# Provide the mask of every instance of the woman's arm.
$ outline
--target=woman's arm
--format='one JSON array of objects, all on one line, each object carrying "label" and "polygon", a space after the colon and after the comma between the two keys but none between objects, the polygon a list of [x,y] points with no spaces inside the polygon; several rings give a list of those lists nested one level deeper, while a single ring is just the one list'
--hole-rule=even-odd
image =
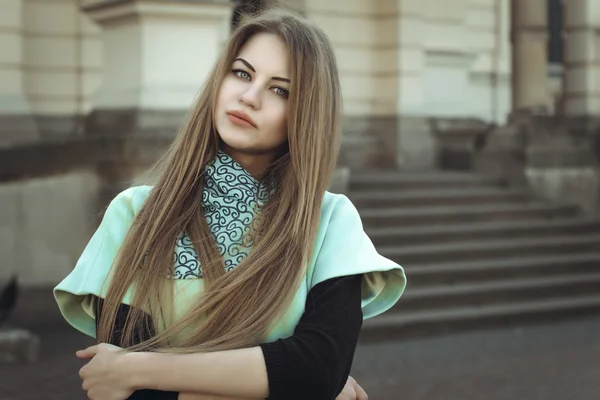
[{"label": "woman's arm", "polygon": [[194,392],[230,397],[264,399],[268,397],[268,381],[264,358],[259,347],[254,348],[208,353],[182,354],[174,354],[143,352],[127,354],[128,360],[127,372],[131,379],[132,386],[137,389],[145,388],[165,391]]},{"label": "woman's arm", "polygon": [[[196,393],[179,393],[175,391],[168,391],[152,390],[148,388],[140,388],[131,395],[128,400],[260,400],[258,399],[238,398]],[[117,334],[112,339],[112,344],[119,345],[120,339],[119,333],[124,331],[124,325],[130,306],[121,303],[117,312],[114,330]],[[98,330],[100,318],[103,310],[104,299],[100,298],[96,298],[96,329]],[[150,339],[154,335],[154,331],[146,331],[136,330],[135,335],[140,342]],[[153,327],[149,320],[143,326]],[[150,318],[147,314],[144,318]]]},{"label": "woman's arm", "polygon": [[178,399],[179,400],[263,400],[261,399],[253,399],[233,397],[229,397],[213,395],[203,394],[184,393],[180,393]]},{"label": "woman's arm", "polygon": [[[179,393],[172,391],[165,391],[151,390],[148,388],[139,388],[127,400],[178,400]],[[112,336],[110,344],[119,346],[121,339],[121,333],[124,332],[125,323],[129,310],[130,306],[121,303],[118,308],[115,320],[114,330],[115,334]],[[155,332],[136,329],[134,333],[135,341],[140,342],[148,340],[153,336]],[[104,299],[96,297],[96,333],[99,329],[99,324],[104,304]],[[149,320],[150,315],[143,315],[147,319],[142,326],[153,327]],[[200,398],[196,400],[204,400]]]},{"label": "woman's arm", "polygon": [[340,393],[348,377],[362,321],[361,302],[361,275],[337,278],[320,283],[309,292],[305,311],[292,337],[252,348],[208,353],[182,354],[146,353],[128,353],[125,365],[133,387],[170,391],[197,393],[243,398],[261,398],[293,400],[297,399],[332,400]]}]

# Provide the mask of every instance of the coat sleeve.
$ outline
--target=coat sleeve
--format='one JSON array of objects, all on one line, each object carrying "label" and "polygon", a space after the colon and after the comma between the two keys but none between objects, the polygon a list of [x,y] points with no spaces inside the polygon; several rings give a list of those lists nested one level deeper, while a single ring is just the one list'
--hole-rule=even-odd
[{"label": "coat sleeve", "polygon": [[[104,299],[108,286],[108,278],[110,269],[129,228],[133,221],[136,210],[148,193],[148,187],[135,187],[126,190],[117,195],[111,202],[107,208],[100,224],[80,256],[74,268],[53,290],[54,296],[61,313],[67,322],[78,330],[92,337],[96,336],[95,321],[91,299],[94,295]],[[127,303],[131,295],[130,290],[122,302]]]},{"label": "coat sleeve", "polygon": [[323,216],[319,230],[321,241],[314,256],[316,258],[311,262],[312,268],[307,276],[310,289],[318,284],[332,278],[363,274],[361,307],[364,319],[371,318],[388,310],[398,301],[404,291],[406,284],[406,278],[403,268],[395,262],[379,254],[370,239],[364,231],[361,219],[357,210],[350,200],[344,195],[335,195],[335,198],[327,208],[323,210]]},{"label": "coat sleeve", "polygon": [[269,381],[269,400],[331,400],[337,397],[344,387],[350,373],[355,350],[363,320],[361,309],[361,275],[354,275],[330,279],[317,285],[308,293],[305,310],[292,336],[269,343],[261,344]]}]

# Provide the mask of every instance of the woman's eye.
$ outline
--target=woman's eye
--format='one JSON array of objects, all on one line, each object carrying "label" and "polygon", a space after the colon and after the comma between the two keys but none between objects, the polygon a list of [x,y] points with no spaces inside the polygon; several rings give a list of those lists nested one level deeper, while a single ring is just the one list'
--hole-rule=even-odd
[{"label": "woman's eye", "polygon": [[250,80],[250,74],[242,70],[235,70],[233,71],[235,75],[242,79],[249,80]]},{"label": "woman's eye", "polygon": [[289,95],[288,91],[284,89],[279,87],[276,87],[272,89],[276,94],[287,98]]}]

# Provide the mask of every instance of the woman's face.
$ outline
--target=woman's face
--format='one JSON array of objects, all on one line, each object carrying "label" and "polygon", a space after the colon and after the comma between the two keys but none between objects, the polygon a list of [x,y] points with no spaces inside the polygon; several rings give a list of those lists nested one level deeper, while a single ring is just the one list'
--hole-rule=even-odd
[{"label": "woman's face", "polygon": [[274,157],[279,149],[287,140],[287,107],[290,83],[290,75],[288,53],[284,43],[277,35],[266,33],[257,33],[249,39],[236,57],[219,90],[215,114],[216,129],[226,148],[236,153],[260,156]]}]

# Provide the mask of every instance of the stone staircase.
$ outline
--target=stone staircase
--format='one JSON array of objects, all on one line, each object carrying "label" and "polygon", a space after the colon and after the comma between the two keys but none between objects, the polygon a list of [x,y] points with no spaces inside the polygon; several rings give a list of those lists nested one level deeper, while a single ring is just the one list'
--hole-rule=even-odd
[{"label": "stone staircase", "polygon": [[395,307],[382,315],[364,322],[362,338],[392,339],[416,335],[443,333],[449,331],[527,322],[600,312],[600,220],[584,216],[576,206],[552,204],[538,199],[526,190],[507,188],[500,179],[471,173],[434,171],[430,172],[406,172],[378,171],[353,173],[350,179],[349,196],[359,210],[366,231],[381,254],[402,264],[408,277],[407,291]]}]

